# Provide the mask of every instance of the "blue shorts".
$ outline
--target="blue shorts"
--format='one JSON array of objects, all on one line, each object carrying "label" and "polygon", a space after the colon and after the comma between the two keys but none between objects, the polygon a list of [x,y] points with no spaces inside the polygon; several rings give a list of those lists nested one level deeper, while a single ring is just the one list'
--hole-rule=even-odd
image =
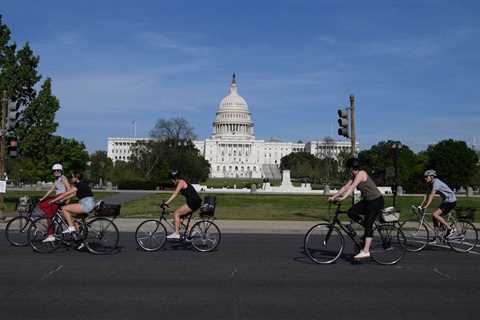
[{"label": "blue shorts", "polygon": [[86,197],[79,200],[79,203],[83,209],[84,213],[89,213],[94,210],[95,205],[95,201],[93,197]]}]

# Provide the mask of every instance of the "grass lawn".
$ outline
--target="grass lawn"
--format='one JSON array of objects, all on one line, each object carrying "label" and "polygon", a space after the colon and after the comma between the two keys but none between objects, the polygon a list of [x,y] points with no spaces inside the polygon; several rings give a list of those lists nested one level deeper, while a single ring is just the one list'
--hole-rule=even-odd
[{"label": "grass lawn", "polygon": [[[273,195],[251,194],[214,194],[217,198],[217,209],[215,215],[218,219],[253,220],[317,220],[329,217],[329,205],[325,196],[313,195]],[[136,217],[140,218],[154,217],[158,217],[160,211],[159,205],[162,200],[168,199],[169,194],[151,194],[139,200],[133,201],[122,205],[121,217]],[[397,206],[401,211],[401,218],[405,219],[413,217],[410,209],[411,205],[419,205],[424,197],[414,196],[403,196],[397,198]],[[457,206],[462,207],[473,207],[479,209],[476,218],[477,222],[480,214],[480,197],[470,198],[462,198],[458,199]],[[185,203],[184,197],[178,196],[171,208],[175,208]],[[386,206],[391,206],[393,198],[389,196],[385,198]],[[351,204],[351,199],[344,201],[344,208],[348,208]],[[437,206],[440,200],[436,199],[432,206]],[[335,208],[332,205],[331,210],[332,214]],[[202,197],[207,194],[201,194]]]}]

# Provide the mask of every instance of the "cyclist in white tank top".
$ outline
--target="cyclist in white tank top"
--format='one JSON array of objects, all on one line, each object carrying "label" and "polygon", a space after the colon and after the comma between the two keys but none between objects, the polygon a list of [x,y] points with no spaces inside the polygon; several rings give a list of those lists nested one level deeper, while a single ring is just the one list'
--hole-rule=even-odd
[{"label": "cyclist in white tank top", "polygon": [[52,168],[52,173],[55,178],[54,183],[50,189],[47,192],[40,200],[40,202],[41,202],[47,198],[53,193],[55,193],[55,196],[65,193],[71,189],[70,183],[69,182],[67,178],[62,174],[63,168],[61,164],[55,164]]}]

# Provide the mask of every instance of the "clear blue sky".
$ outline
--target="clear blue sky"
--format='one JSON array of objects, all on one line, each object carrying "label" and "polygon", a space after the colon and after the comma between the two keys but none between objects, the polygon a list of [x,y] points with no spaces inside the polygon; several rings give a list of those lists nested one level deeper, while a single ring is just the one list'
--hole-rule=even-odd
[{"label": "clear blue sky", "polygon": [[133,120],[137,120],[137,135],[146,137],[158,118],[184,117],[193,125],[200,138],[209,138],[218,103],[227,94],[232,72],[236,72],[240,93],[247,101],[253,116],[257,139],[274,137],[285,141],[312,140],[336,135],[336,109],[348,105],[348,95],[354,93],[357,99],[358,138],[362,148],[367,148],[381,140],[398,139],[417,151],[444,138],[462,139],[471,144],[475,137],[480,144],[479,84],[480,80],[480,1],[423,0],[381,1],[304,1],[300,0],[274,1],[180,1],[92,1],[33,1],[3,0],[0,11],[16,42],[22,44],[29,41],[35,53],[40,55],[40,72],[44,78],[51,76],[55,95],[60,99],[62,107],[58,114],[59,134],[83,141],[89,150],[106,149],[106,138],[110,136],[133,136]]}]

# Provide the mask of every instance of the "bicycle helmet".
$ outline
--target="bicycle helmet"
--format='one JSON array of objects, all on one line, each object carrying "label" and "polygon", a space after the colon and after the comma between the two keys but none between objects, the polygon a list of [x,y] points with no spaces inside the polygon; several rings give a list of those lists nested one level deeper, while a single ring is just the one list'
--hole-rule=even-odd
[{"label": "bicycle helmet", "polygon": [[170,177],[170,179],[176,179],[180,178],[180,174],[178,170],[174,169],[172,170],[171,170],[169,175]]},{"label": "bicycle helmet", "polygon": [[360,168],[360,163],[358,159],[359,158],[349,158],[346,162],[346,168],[350,168],[355,170],[359,170]]},{"label": "bicycle helmet", "polygon": [[59,171],[63,171],[63,167],[62,165],[57,163],[58,164],[54,164],[52,167],[52,171],[58,170]]},{"label": "bicycle helmet", "polygon": [[432,169],[425,171],[424,176],[424,177],[431,176],[436,177],[437,175],[435,170],[430,170]]}]

